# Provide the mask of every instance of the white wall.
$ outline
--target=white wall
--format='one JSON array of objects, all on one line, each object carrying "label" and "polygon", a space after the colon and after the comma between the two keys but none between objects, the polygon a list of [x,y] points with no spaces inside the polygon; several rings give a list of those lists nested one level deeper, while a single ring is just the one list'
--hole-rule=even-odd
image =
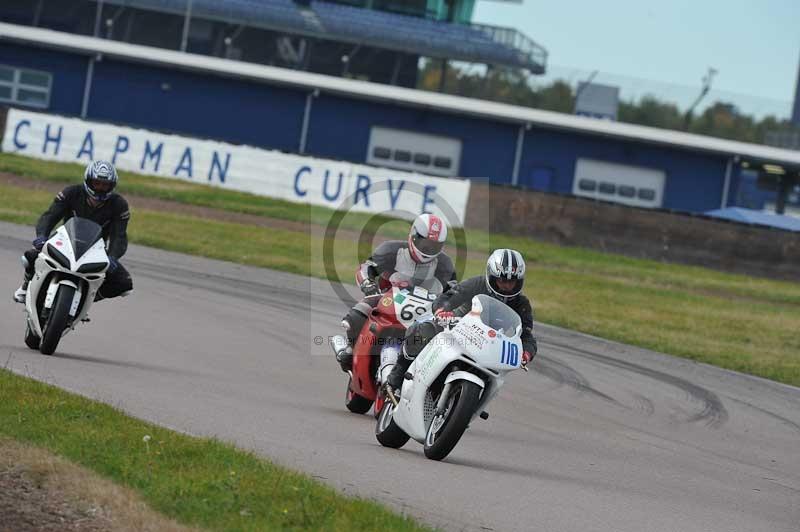
[{"label": "white wall", "polygon": [[462,226],[469,195],[470,182],[466,180],[434,177],[421,174],[287,154],[276,151],[157,133],[149,131],[15,109],[11,109],[8,114],[1,151],[37,158],[85,164],[92,159],[111,160],[119,169],[131,172],[189,181],[286,200],[340,209],[377,213],[408,218],[424,212],[431,212],[443,217],[451,226]]}]

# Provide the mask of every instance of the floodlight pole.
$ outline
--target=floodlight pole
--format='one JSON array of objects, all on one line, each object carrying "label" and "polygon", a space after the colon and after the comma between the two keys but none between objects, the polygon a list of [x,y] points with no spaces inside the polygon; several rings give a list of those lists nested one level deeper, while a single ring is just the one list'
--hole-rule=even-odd
[{"label": "floodlight pole", "polygon": [[96,15],[93,33],[93,37],[99,37],[100,32],[100,28],[102,13],[104,0],[98,0],[97,4]]},{"label": "floodlight pole", "polygon": [[189,31],[192,9],[193,0],[187,0],[187,9],[185,15],[183,29],[181,45],[181,51],[184,52],[187,50]]},{"label": "floodlight pole", "polygon": [[702,78],[703,86],[699,95],[689,108],[684,117],[684,130],[688,131],[693,111],[710,90],[713,78],[718,72],[715,68],[709,67],[706,75]]}]

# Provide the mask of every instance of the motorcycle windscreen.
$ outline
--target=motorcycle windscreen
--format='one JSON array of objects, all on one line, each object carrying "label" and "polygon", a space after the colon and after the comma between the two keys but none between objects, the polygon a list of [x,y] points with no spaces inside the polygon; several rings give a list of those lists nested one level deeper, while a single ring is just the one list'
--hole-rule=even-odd
[{"label": "motorcycle windscreen", "polygon": [[413,289],[413,287],[418,287],[425,288],[430,294],[437,295],[441,294],[444,291],[441,283],[436,277],[426,278],[419,278],[407,275],[400,272],[394,272],[389,278],[390,283],[395,287]]},{"label": "motorcycle windscreen", "polygon": [[521,320],[518,314],[505,304],[491,297],[480,293],[477,297],[481,305],[480,320],[487,326],[501,332],[508,337],[513,337],[521,326]]},{"label": "motorcycle windscreen", "polygon": [[75,254],[75,259],[79,260],[96,242],[102,238],[102,229],[100,225],[88,219],[72,217],[63,225],[71,242],[73,250]]}]

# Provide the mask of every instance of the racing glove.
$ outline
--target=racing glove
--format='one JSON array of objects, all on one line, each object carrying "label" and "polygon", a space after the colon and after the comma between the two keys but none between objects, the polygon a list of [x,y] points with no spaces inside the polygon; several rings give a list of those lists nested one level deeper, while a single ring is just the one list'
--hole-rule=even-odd
[{"label": "racing glove", "polygon": [[438,325],[444,327],[449,327],[458,322],[460,318],[456,317],[454,313],[450,311],[442,309],[439,309],[435,312],[434,317]]},{"label": "racing glove", "polygon": [[43,247],[47,240],[47,238],[45,237],[38,237],[31,242],[33,246],[37,251],[41,251]]},{"label": "racing glove", "polygon": [[527,366],[533,359],[535,355],[529,351],[524,351],[522,355],[522,364],[523,366]]},{"label": "racing glove", "polygon": [[378,293],[379,291],[378,287],[376,283],[370,279],[365,279],[359,286],[363,294],[367,296],[373,295]]}]

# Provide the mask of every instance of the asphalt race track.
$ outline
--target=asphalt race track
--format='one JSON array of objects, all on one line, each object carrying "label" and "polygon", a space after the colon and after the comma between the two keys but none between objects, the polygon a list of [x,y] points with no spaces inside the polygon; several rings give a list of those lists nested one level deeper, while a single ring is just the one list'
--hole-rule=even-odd
[{"label": "asphalt race track", "polygon": [[220,437],[314,476],[349,493],[378,499],[433,525],[452,530],[759,532],[800,530],[800,389],[794,388],[550,327],[540,326],[541,354],[530,374],[515,373],[492,406],[489,421],[476,420],[445,463],[425,460],[421,446],[411,441],[400,451],[381,448],[373,436],[374,418],[346,413],[343,404],[345,381],[326,345],[316,346],[312,338],[336,333],[344,309],[327,282],[133,246],[123,261],[134,275],[135,294],[127,299],[102,302],[93,308],[92,322],[63,339],[55,356],[45,357],[24,347],[23,307],[12,303],[11,295],[22,277],[18,258],[33,236],[30,228],[0,223],[0,366],[120,407],[135,416],[193,434]]}]

